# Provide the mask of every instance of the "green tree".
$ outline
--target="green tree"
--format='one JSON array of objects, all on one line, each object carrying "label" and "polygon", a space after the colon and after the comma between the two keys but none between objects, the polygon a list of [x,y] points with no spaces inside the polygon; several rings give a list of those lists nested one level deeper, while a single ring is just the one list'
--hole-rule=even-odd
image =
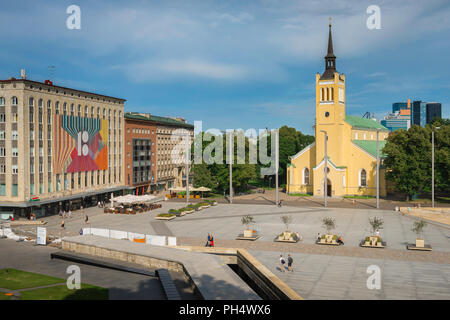
[{"label": "green tree", "polygon": [[448,119],[439,119],[424,128],[414,124],[409,130],[398,130],[388,137],[386,144],[382,152],[386,154],[384,161],[384,165],[386,169],[386,178],[394,183],[394,190],[407,194],[407,201],[413,194],[426,193],[431,192],[431,178],[432,174],[431,157],[432,150],[431,137],[432,128],[439,126],[441,128],[435,131],[435,190],[438,192],[448,193],[450,189],[449,175],[450,169],[450,125]]},{"label": "green tree", "polygon": [[209,166],[204,163],[202,164],[194,164],[192,167],[192,173],[194,177],[193,180],[193,186],[196,188],[201,187],[205,187],[213,189],[215,189],[217,185],[217,182],[214,176],[212,176],[210,171],[208,167]]}]

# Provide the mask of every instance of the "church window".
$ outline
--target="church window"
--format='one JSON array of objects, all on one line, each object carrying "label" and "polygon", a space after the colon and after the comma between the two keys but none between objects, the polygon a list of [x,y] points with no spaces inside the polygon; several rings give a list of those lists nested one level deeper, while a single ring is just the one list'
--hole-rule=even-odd
[{"label": "church window", "polygon": [[325,117],[329,117],[330,113],[329,115],[329,112],[325,112]]},{"label": "church window", "polygon": [[331,100],[334,100],[334,88],[331,88]]},{"label": "church window", "polygon": [[361,169],[359,176],[359,183],[360,181],[359,186],[362,187],[366,187],[367,185],[367,174],[365,169]]},{"label": "church window", "polygon": [[304,168],[303,173],[303,184],[308,185],[309,185],[309,170],[308,168]]},{"label": "church window", "polygon": [[355,140],[358,140],[358,133],[356,131],[355,136]]}]

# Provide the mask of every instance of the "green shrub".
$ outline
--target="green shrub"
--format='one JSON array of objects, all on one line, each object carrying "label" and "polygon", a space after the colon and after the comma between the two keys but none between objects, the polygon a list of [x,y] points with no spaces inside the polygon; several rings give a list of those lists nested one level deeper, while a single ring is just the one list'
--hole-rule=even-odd
[{"label": "green shrub", "polygon": [[176,215],[173,213],[162,213],[157,215],[159,217],[171,217]]}]

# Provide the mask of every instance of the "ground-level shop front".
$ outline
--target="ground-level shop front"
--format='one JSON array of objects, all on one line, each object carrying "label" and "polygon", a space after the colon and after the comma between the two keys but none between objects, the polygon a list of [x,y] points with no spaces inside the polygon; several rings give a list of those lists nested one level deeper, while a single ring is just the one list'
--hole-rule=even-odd
[{"label": "ground-level shop front", "polygon": [[108,203],[111,197],[114,197],[124,195],[126,187],[115,187],[117,188],[112,188],[89,192],[80,193],[56,198],[25,202],[0,202],[0,219],[6,220],[13,216],[14,219],[23,218],[29,218],[31,213],[35,214],[36,218],[38,218],[58,214],[60,210],[67,211],[69,210],[74,211],[84,208],[98,205],[99,202]]}]

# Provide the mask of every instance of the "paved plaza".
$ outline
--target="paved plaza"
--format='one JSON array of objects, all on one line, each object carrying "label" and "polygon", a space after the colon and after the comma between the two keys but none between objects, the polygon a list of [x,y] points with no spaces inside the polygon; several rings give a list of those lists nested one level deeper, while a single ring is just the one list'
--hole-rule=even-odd
[{"label": "paved plaza", "polygon": [[[414,252],[406,250],[406,244],[415,242],[416,234],[411,230],[415,219],[391,210],[304,207],[247,204],[223,204],[165,222],[154,220],[156,215],[169,209],[183,207],[185,203],[168,201],[163,203],[163,208],[148,212],[134,215],[106,214],[99,208],[87,208],[84,213],[76,212],[73,218],[66,218],[66,228],[63,235],[76,235],[81,227],[85,227],[83,214],[89,214],[90,226],[95,227],[150,234],[176,235],[182,245],[203,245],[209,232],[215,236],[216,246],[241,247],[248,249],[253,255],[302,296],[307,299],[450,299],[450,227],[432,224],[428,224],[424,230],[425,241],[433,247],[433,252]],[[332,232],[343,237],[345,245],[341,247],[321,246],[314,244],[318,233],[324,233],[321,220],[326,215],[336,219],[336,229]],[[384,225],[380,232],[381,237],[387,242],[387,249],[367,249],[359,247],[359,242],[371,233],[368,219],[376,216],[383,219]],[[297,232],[303,237],[303,241],[293,244],[274,243],[274,238],[286,228],[279,218],[284,215],[292,216],[290,231]],[[254,228],[260,232],[261,238],[254,242],[235,240],[236,236],[243,231],[244,227],[241,223],[241,218],[246,215],[253,215],[255,222]],[[382,279],[382,290],[367,290],[366,281],[369,276],[366,271],[368,265],[380,266]],[[295,273],[281,273],[277,266],[279,253],[291,253],[295,260]],[[48,221],[46,226],[50,233],[58,234],[60,218],[55,216],[42,219]],[[33,227],[20,227],[24,230],[32,231]]]}]

